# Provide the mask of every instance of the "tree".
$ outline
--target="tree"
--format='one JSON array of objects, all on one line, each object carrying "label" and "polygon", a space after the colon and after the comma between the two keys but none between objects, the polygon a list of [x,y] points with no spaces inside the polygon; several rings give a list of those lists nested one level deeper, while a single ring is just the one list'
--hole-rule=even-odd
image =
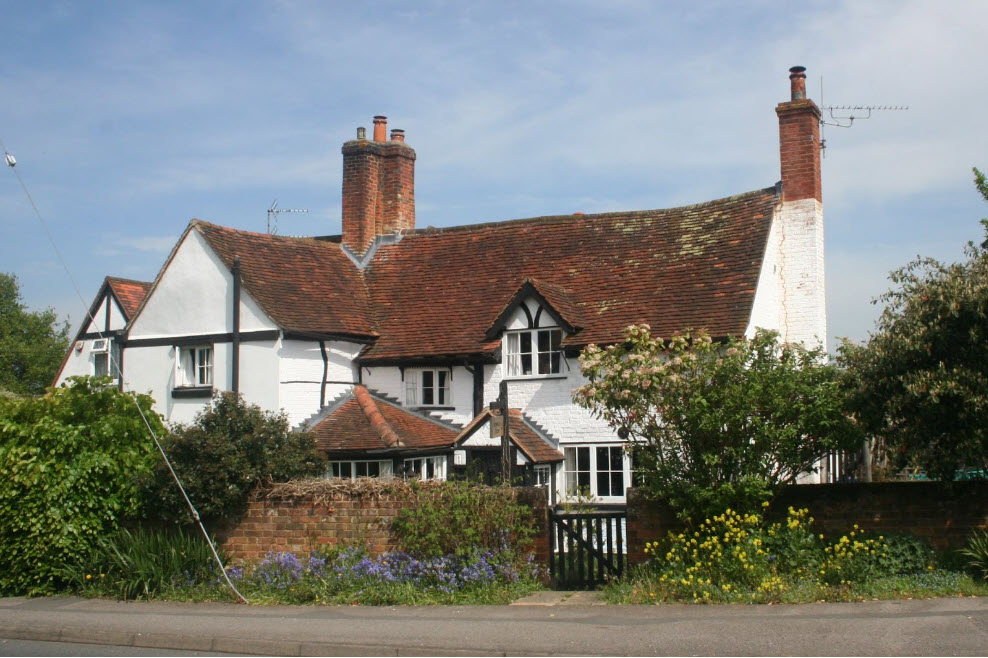
[{"label": "tree", "polygon": [[82,559],[102,535],[117,529],[121,522],[138,512],[140,499],[137,478],[150,469],[156,453],[141,411],[155,432],[163,429],[149,396],[122,392],[108,385],[109,378],[70,378],[69,382],[38,397],[0,398],[0,595],[48,592],[58,587],[61,569]]},{"label": "tree", "polygon": [[[241,512],[254,488],[265,481],[283,482],[293,479],[326,473],[325,455],[316,449],[311,433],[290,430],[285,413],[274,414],[265,412],[256,405],[248,405],[238,393],[225,392],[216,394],[208,405],[198,414],[192,424],[177,426],[160,441],[191,500],[202,517],[214,520],[232,519]],[[146,486],[145,503],[148,516],[177,521],[191,521],[187,506],[164,463],[161,459]]]},{"label": "tree", "polygon": [[653,497],[667,500],[683,518],[703,518],[727,508],[751,509],[802,474],[809,472],[830,451],[855,447],[860,441],[858,430],[842,411],[843,398],[835,366],[824,363],[823,349],[808,350],[799,345],[779,344],[776,333],[759,330],[753,339],[732,339],[720,344],[702,331],[675,336],[668,343],[651,335],[648,325],[628,327],[625,343],[606,347],[590,346],[580,355],[582,372],[589,381],[576,392],[575,400],[627,436],[632,459],[641,485]]},{"label": "tree", "polygon": [[50,308],[40,312],[28,312],[22,301],[16,276],[0,272],[0,388],[19,395],[40,395],[50,385],[60,365],[68,347],[68,324],[64,322],[59,326],[54,310]]},{"label": "tree", "polygon": [[[845,385],[850,394],[850,407],[863,428],[888,449],[893,468],[913,464],[925,468],[929,476],[946,481],[952,480],[963,470],[965,477],[988,477],[988,220],[982,220],[987,239],[979,245],[969,242],[962,262],[946,264],[930,258],[920,258],[889,274],[894,287],[875,301],[886,304],[873,333],[863,346],[844,340],[839,349],[839,361],[846,369]],[[988,202],[988,180],[975,168],[975,186]]]}]

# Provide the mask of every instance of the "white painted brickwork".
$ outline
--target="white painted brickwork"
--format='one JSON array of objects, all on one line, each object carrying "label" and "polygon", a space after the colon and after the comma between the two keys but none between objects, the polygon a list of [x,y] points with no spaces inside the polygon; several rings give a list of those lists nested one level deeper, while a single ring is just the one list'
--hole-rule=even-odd
[{"label": "white painted brickwork", "polygon": [[[473,419],[473,375],[462,366],[452,367],[452,379],[450,383],[450,391],[453,410],[437,410],[430,412],[445,421],[463,427]],[[406,405],[406,383],[402,378],[400,369],[396,367],[371,367],[363,369],[362,380],[366,387],[388,397],[398,399],[402,405]],[[405,372],[411,378],[416,369],[408,367]]]},{"label": "white painted brickwork", "polygon": [[784,341],[801,342],[808,347],[826,346],[827,328],[824,271],[824,234],[822,205],[815,198],[782,203],[774,218],[768,241],[764,264],[759,280],[752,315],[745,335],[752,336],[756,327],[769,328],[779,331]]}]

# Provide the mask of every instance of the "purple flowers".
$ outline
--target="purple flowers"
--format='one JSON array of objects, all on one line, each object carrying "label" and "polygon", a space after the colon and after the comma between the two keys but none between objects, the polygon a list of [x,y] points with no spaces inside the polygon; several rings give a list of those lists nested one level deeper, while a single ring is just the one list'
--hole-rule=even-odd
[{"label": "purple flowers", "polygon": [[[299,559],[294,553],[270,552],[255,567],[248,577],[253,584],[282,590],[304,582],[334,589],[371,588],[377,585],[392,584],[408,584],[420,590],[450,593],[473,586],[480,586],[500,582],[517,582],[523,575],[536,574],[532,557],[522,565],[515,564],[510,555],[502,552],[484,551],[468,556],[449,555],[430,559],[420,559],[406,552],[396,551],[373,557],[356,548],[346,548],[333,555],[327,556],[314,552],[307,559]],[[233,580],[244,577],[243,569],[230,568],[227,572]]]}]

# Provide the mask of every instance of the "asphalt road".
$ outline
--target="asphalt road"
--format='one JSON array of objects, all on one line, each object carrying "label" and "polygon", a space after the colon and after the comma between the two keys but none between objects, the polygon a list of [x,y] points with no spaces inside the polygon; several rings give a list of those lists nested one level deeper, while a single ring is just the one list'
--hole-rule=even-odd
[{"label": "asphalt road", "polygon": [[154,649],[128,646],[122,647],[110,645],[24,640],[0,640],[0,656],[39,656],[43,657],[54,656],[206,656],[227,656],[235,654],[181,651],[164,649]]},{"label": "asphalt road", "polygon": [[274,655],[988,655],[988,599],[974,598],[832,604],[757,606],[623,606],[559,605],[555,606],[345,607],[251,606],[220,604],[137,603],[69,598],[0,599],[0,638],[89,643],[193,651]]}]

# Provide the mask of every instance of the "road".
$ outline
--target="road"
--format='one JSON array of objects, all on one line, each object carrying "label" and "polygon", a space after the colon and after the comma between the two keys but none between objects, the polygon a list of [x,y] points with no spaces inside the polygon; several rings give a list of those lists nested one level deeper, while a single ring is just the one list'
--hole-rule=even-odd
[{"label": "road", "polygon": [[577,597],[567,605],[544,606],[352,607],[258,606],[215,604],[142,603],[55,597],[36,599],[0,599],[0,639],[59,641],[194,651],[270,655],[886,655],[988,655],[988,598],[962,598],[916,601],[760,606],[618,606],[580,605]]}]

